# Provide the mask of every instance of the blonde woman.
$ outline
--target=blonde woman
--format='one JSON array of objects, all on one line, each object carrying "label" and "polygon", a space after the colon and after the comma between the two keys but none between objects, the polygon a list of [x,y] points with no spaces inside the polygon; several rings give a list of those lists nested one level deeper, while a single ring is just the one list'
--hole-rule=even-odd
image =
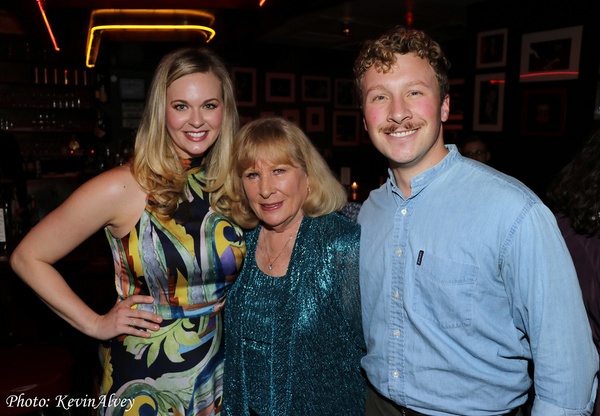
[{"label": "blonde woman", "polygon": [[336,213],[346,203],[346,193],[306,135],[295,124],[280,118],[267,118],[245,124],[234,142],[232,169],[228,189],[231,200],[230,214],[241,226],[253,229],[247,233],[248,255],[238,280],[229,294],[225,311],[226,355],[224,398],[224,414],[233,416],[250,415],[340,415],[355,416],[364,414],[366,385],[360,369],[360,359],[365,353],[361,322],[358,271],[360,229],[357,224]]},{"label": "blonde woman", "polygon": [[[219,414],[222,394],[223,359],[222,342],[222,308],[226,291],[236,278],[246,252],[240,229],[210,207],[220,199],[228,169],[227,162],[238,120],[231,81],[223,62],[209,50],[186,48],[167,54],[159,64],[149,90],[147,103],[136,139],[134,163],[117,167],[90,180],[73,193],[65,202],[41,221],[23,240],[11,256],[11,265],[16,273],[60,316],[81,332],[102,341],[101,354],[104,371],[99,394],[116,398],[109,407],[100,407],[99,414],[121,415],[127,407],[129,414]],[[101,228],[105,229],[115,261],[116,305],[105,315],[98,315],[76,295],[52,265]]]}]

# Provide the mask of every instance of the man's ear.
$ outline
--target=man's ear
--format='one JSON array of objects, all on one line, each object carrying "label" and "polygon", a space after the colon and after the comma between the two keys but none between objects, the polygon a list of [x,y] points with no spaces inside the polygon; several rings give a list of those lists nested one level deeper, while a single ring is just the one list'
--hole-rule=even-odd
[{"label": "man's ear", "polygon": [[441,104],[441,121],[444,122],[448,120],[449,114],[449,108],[450,98],[449,94],[447,94]]}]

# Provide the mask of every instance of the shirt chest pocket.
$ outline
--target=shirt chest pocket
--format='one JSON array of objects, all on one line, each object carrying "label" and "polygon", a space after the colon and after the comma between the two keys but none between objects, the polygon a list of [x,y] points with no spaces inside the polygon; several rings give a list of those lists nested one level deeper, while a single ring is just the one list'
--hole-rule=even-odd
[{"label": "shirt chest pocket", "polygon": [[421,259],[415,270],[415,295],[413,299],[413,310],[422,317],[437,324],[441,328],[468,327],[471,323],[478,267],[474,265],[461,263],[426,253]]}]

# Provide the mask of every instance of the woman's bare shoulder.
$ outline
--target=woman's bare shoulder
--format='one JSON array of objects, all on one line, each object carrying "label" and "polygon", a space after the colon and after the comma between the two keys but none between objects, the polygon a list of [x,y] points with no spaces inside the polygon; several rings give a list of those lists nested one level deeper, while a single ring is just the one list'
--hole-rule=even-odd
[{"label": "woman's bare shoulder", "polygon": [[131,170],[130,165],[121,165],[104,172],[89,180],[86,185],[96,188],[100,188],[103,189],[102,195],[106,192],[125,193],[129,193],[129,192],[145,194],[135,179]]},{"label": "woman's bare shoulder", "polygon": [[109,224],[107,225],[111,233],[116,237],[120,237],[127,234],[135,225],[139,219],[146,206],[147,200],[147,191],[143,190],[133,176],[130,165],[122,165],[107,171],[95,178],[96,183],[92,186],[96,189],[101,190],[103,197],[110,201],[111,209],[115,214]]}]

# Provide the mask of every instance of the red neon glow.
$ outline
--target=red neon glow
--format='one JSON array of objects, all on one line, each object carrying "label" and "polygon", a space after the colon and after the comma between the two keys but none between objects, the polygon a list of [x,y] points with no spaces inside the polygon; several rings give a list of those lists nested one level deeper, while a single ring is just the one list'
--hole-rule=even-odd
[{"label": "red neon glow", "polygon": [[42,4],[42,0],[36,0],[47,28],[51,39],[53,43],[54,47],[56,51],[60,51],[60,49],[57,44],[56,40],[54,36],[51,28],[44,10]]},{"label": "red neon glow", "polygon": [[505,80],[490,80],[490,83],[493,84],[505,83]]},{"label": "red neon glow", "polygon": [[260,0],[259,7],[262,7],[263,5],[266,1],[267,0]]},{"label": "red neon glow", "polygon": [[578,75],[578,72],[556,71],[558,72],[553,72],[537,73],[520,75],[521,78],[530,77],[540,76],[557,75]]}]

